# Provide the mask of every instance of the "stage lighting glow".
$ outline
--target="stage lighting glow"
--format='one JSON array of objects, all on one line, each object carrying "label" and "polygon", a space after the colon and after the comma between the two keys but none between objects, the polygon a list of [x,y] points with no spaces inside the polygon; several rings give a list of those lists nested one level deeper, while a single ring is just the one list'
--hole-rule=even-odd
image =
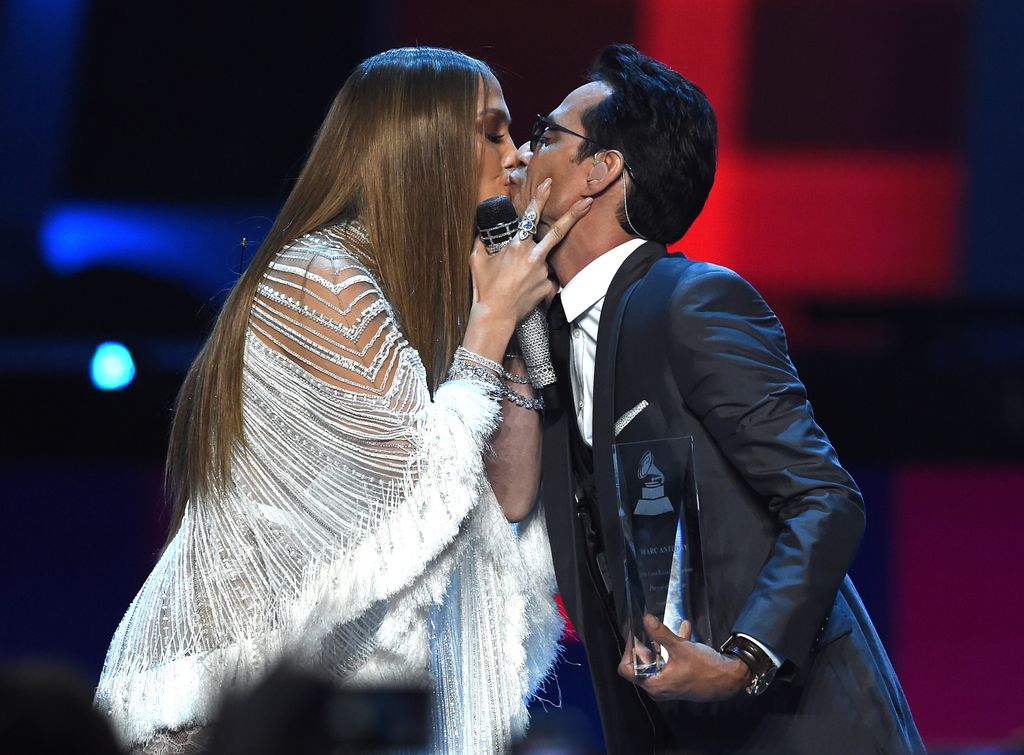
[{"label": "stage lighting glow", "polygon": [[123,344],[117,342],[109,341],[99,345],[93,355],[90,367],[90,376],[93,384],[97,389],[106,391],[123,389],[133,381],[136,369],[131,353]]},{"label": "stage lighting glow", "polygon": [[93,267],[123,269],[185,284],[205,296],[224,290],[234,283],[240,263],[241,238],[260,239],[271,223],[272,215],[256,215],[238,208],[231,208],[79,202],[54,205],[43,217],[39,230],[39,239],[44,261],[53,273],[70,276]]}]

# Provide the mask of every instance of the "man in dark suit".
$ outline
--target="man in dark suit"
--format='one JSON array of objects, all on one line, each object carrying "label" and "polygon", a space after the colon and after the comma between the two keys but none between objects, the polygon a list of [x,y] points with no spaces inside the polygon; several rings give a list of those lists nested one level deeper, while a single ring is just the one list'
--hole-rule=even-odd
[{"label": "man in dark suit", "polygon": [[[536,124],[517,179],[520,195],[552,177],[554,185],[538,224],[541,234],[580,197],[594,197],[593,205],[548,259],[562,289],[551,306],[552,352],[559,380],[547,393],[543,457],[543,500],[558,583],[566,609],[586,649],[608,749],[611,753],[680,752],[889,753],[924,751],[902,690],[847,572],[863,533],[863,498],[818,425],[788,353],[783,327],[756,291],[732,270],[667,254],[665,245],[681,237],[702,209],[713,182],[716,162],[716,121],[704,94],[684,77],[624,44],[601,52],[588,83],[569,94],[559,107]],[[696,567],[707,594],[694,618],[700,643],[690,640],[691,624],[667,628],[655,620],[647,628],[668,648],[668,664],[653,679],[634,679],[623,637],[624,590],[623,545],[617,510],[612,443],[691,436],[700,504],[701,562]]]}]

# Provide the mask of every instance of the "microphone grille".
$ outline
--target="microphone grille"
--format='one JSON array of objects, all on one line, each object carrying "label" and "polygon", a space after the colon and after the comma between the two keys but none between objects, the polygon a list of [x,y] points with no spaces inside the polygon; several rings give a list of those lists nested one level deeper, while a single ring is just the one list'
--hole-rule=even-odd
[{"label": "microphone grille", "polygon": [[514,222],[518,219],[518,214],[510,198],[506,196],[500,195],[483,201],[477,206],[476,215],[476,224],[478,229],[487,229]]}]

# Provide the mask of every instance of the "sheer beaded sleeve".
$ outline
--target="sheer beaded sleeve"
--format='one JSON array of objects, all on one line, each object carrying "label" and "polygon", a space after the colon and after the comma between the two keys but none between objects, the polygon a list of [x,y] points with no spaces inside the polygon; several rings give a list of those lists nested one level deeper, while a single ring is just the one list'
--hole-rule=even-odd
[{"label": "sheer beaded sleeve", "polygon": [[[278,255],[264,276],[252,308],[251,329],[258,339],[270,349],[285,356],[312,376],[344,391],[376,397],[386,396],[394,384],[401,356],[407,345],[396,325],[391,311],[374,279],[351,255],[323,248],[315,251],[294,247]],[[416,369],[404,371],[414,378]]]},{"label": "sheer beaded sleeve", "polygon": [[[133,753],[188,752],[196,733],[212,720],[223,692],[248,686],[284,655],[348,684],[433,684],[438,694],[434,750],[502,751],[527,724],[526,701],[551,666],[560,624],[554,602],[549,550],[542,523],[518,540],[503,518],[484,475],[483,460],[501,408],[485,381],[450,379],[430,396],[419,356],[402,335],[390,306],[370,272],[345,245],[352,228],[309,234],[282,250],[265,272],[251,307],[243,370],[243,418],[245,441],[234,454],[231,483],[219,495],[188,501],[180,527],[135,598],[113,637],[97,690],[97,705],[108,713]],[[473,648],[473,664],[461,662],[465,649]]]}]

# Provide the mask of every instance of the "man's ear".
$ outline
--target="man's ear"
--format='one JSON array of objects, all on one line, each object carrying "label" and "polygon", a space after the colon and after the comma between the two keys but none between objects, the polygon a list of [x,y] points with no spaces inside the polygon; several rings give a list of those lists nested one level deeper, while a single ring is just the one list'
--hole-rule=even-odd
[{"label": "man's ear", "polygon": [[587,178],[589,184],[602,181],[607,177],[608,171],[608,167],[606,163],[602,161],[598,161],[593,166]]},{"label": "man's ear", "polygon": [[593,164],[587,176],[587,195],[595,195],[601,193],[618,179],[624,167],[624,162],[621,154],[616,150],[602,150],[593,156]]}]

